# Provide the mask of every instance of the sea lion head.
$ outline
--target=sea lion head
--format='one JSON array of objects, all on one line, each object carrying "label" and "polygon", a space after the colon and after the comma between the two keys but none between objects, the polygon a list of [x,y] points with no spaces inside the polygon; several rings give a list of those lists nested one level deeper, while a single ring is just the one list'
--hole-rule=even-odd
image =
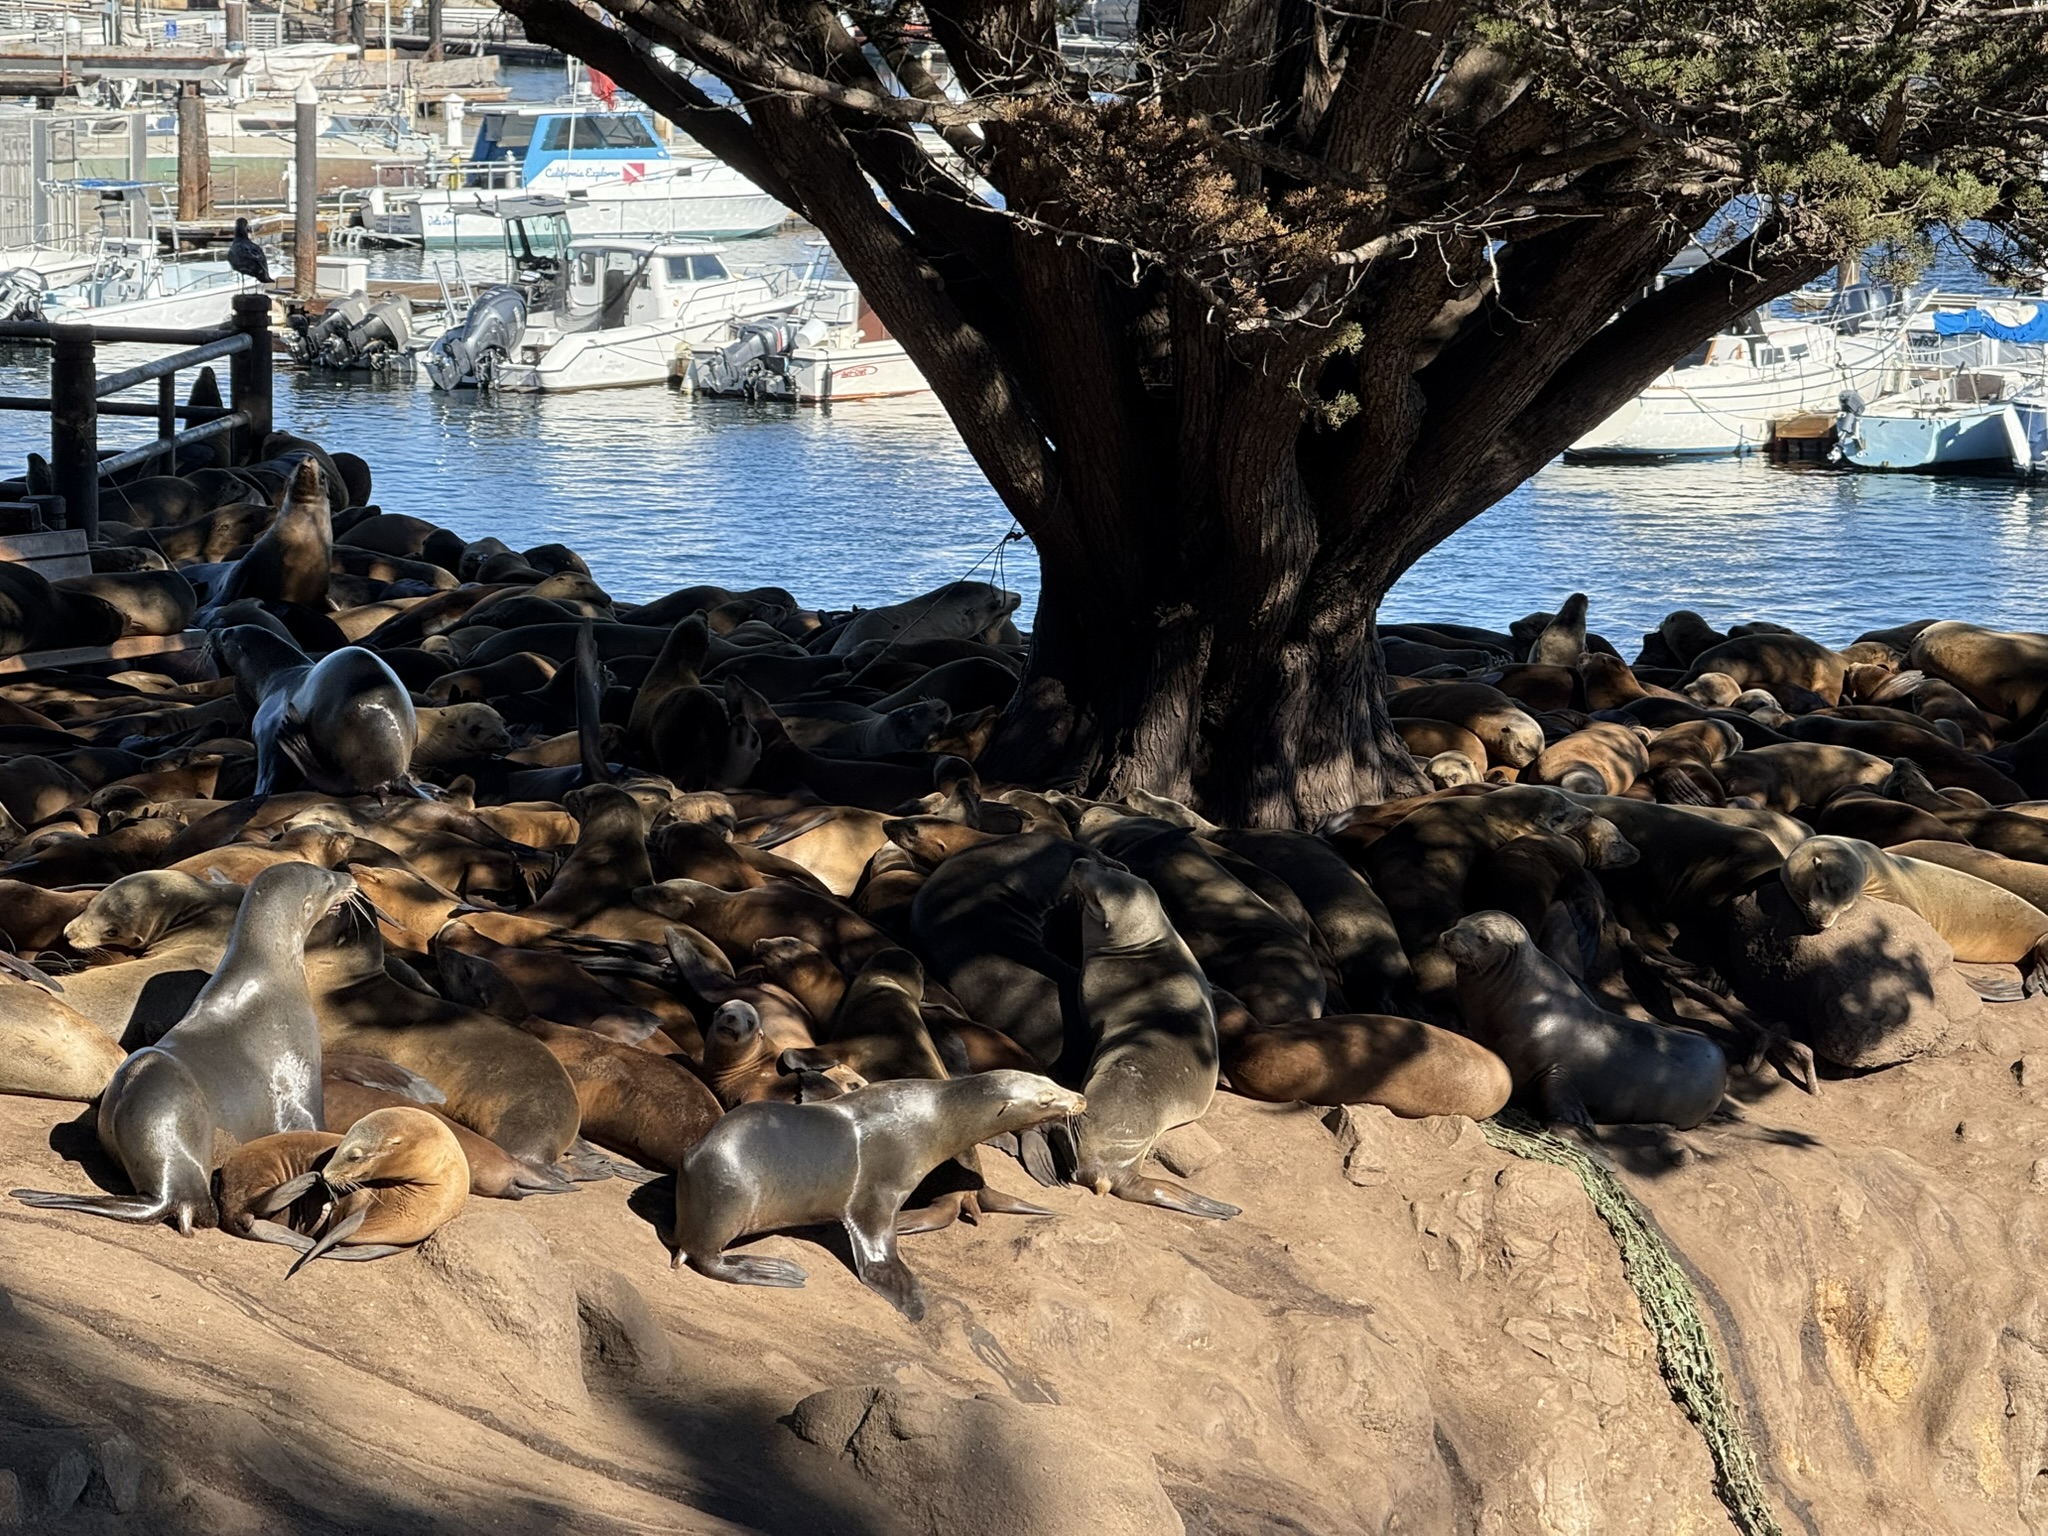
[{"label": "sea lion head", "polygon": [[1441,948],[1461,969],[1486,969],[1511,956],[1529,942],[1527,932],[1517,919],[1504,912],[1488,910],[1469,915],[1443,933],[1439,941]]},{"label": "sea lion head", "polygon": [[963,1086],[974,1085],[973,1091],[997,1104],[997,1123],[989,1134],[1028,1129],[1056,1118],[1068,1118],[1083,1113],[1087,1106],[1085,1097],[1037,1074],[1013,1069],[999,1069],[954,1080]]},{"label": "sea lion head", "polygon": [[414,758],[429,763],[495,755],[511,749],[510,733],[503,716],[494,708],[482,702],[456,702],[443,707],[416,709],[421,734]]},{"label": "sea lion head", "polygon": [[86,908],[63,928],[64,939],[72,949],[143,953],[167,936],[197,919],[239,907],[244,895],[240,886],[213,884],[180,872],[160,870],[139,872],[117,880],[96,894]]},{"label": "sea lion head", "polygon": [[940,699],[921,699],[892,711],[882,717],[884,741],[877,752],[924,750],[951,720],[951,707]]},{"label": "sea lion head", "polygon": [[1588,868],[1596,870],[1624,868],[1638,863],[1640,851],[1625,835],[1617,824],[1607,818],[1595,815],[1591,817],[1575,836],[1575,840],[1584,852]]},{"label": "sea lion head", "polygon": [[896,817],[883,822],[881,829],[887,838],[923,866],[936,867],[950,857],[967,849],[996,839],[1000,834],[982,831],[951,820],[933,816]]},{"label": "sea lion head", "polygon": [[329,1154],[321,1169],[322,1182],[338,1197],[373,1184],[440,1182],[457,1168],[467,1182],[467,1158],[449,1126],[428,1110],[407,1106],[387,1106],[358,1119]]},{"label": "sea lion head", "polygon": [[1423,766],[1433,786],[1438,789],[1449,788],[1479,782],[1482,777],[1481,768],[1463,751],[1447,751],[1431,757]]},{"label": "sea lion head", "polygon": [[1854,839],[1820,835],[1801,843],[1787,856],[1780,870],[1780,882],[1811,931],[1826,931],[1861,897],[1868,877],[1868,862]]},{"label": "sea lion head", "polygon": [[712,825],[723,833],[730,833],[738,824],[738,814],[729,796],[716,791],[691,791],[675,793],[656,818],[656,827],[672,822],[701,823]]},{"label": "sea lion head", "polygon": [[1892,771],[1879,787],[1879,793],[1888,798],[1903,801],[1909,804],[1923,804],[1930,799],[1940,799],[1939,794],[1922,768],[1910,759],[1900,758],[1894,760]]},{"label": "sea lion head", "polygon": [[644,910],[672,921],[686,923],[701,904],[714,904],[729,894],[715,885],[685,878],[676,878],[633,890],[632,897],[634,904]]},{"label": "sea lion head", "polygon": [[893,948],[876,952],[862,967],[851,985],[856,988],[883,988],[902,992],[915,1001],[922,1001],[926,976],[921,962],[907,950]]},{"label": "sea lion head", "polygon": [[359,893],[356,880],[346,872],[327,869],[308,863],[295,861],[274,865],[260,872],[248,885],[248,900],[257,900],[293,913],[298,920],[301,933],[309,933],[326,916]]},{"label": "sea lion head", "polygon": [[721,1004],[704,1030],[703,1062],[706,1071],[715,1077],[756,1068],[772,1051],[757,1009],[747,1001],[734,999]]},{"label": "sea lion head", "polygon": [[1744,690],[1734,678],[1725,673],[1707,672],[1683,685],[1682,691],[1689,697],[1707,708],[1723,708],[1731,706]]},{"label": "sea lion head", "polygon": [[1139,947],[1174,935],[1156,892],[1147,881],[1096,858],[1078,859],[1069,871],[1065,886],[1081,903],[1085,935],[1091,946]]}]

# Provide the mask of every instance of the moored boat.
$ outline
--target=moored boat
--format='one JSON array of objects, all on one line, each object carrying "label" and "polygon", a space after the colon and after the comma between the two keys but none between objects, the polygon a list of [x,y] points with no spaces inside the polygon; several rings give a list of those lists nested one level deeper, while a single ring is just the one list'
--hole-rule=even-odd
[{"label": "moored boat", "polygon": [[695,392],[813,404],[900,396],[928,392],[930,387],[902,345],[889,332],[853,282],[841,276],[824,277],[822,255],[804,271],[799,299],[785,313],[734,320],[728,336],[677,348],[676,381]]},{"label": "moored boat", "polygon": [[674,157],[656,133],[650,113],[553,108],[508,108],[482,113],[469,159],[441,174],[446,184],[417,189],[375,188],[369,193],[365,224],[373,235],[431,246],[496,243],[501,237],[498,203],[536,195],[566,198],[572,234],[580,238],[635,234],[672,237],[737,238],[774,230],[786,216],[782,205],[724,163],[705,157]]},{"label": "moored boat", "polygon": [[2040,382],[2044,345],[2048,345],[2048,304],[1988,304],[1933,312],[1909,335],[1900,388],[1867,402],[1853,392],[1844,395],[1836,427],[1840,460],[1858,469],[1966,473],[2028,472],[2037,461],[2031,433],[2039,429]]}]

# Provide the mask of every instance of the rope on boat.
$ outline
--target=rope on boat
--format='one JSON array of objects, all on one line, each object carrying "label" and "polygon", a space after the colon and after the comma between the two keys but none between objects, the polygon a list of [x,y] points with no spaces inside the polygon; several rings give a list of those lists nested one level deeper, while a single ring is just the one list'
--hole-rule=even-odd
[{"label": "rope on boat", "polygon": [[1647,1211],[1606,1168],[1573,1142],[1548,1131],[1528,1117],[1510,1109],[1479,1126],[1491,1145],[1513,1155],[1566,1168],[1577,1175],[1594,1209],[1609,1228],[1620,1251],[1625,1278],[1638,1297],[1646,1326],[1655,1340],[1660,1370],[1674,1399],[1699,1430],[1715,1467],[1715,1491],[1742,1536],[1784,1536],[1761,1484],[1758,1457],[1739,1410],[1731,1395],[1689,1279]]}]

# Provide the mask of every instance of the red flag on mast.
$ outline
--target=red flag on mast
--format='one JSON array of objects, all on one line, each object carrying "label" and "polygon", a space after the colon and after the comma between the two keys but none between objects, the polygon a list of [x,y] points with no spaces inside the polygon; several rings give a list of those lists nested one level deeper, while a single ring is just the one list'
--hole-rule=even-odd
[{"label": "red flag on mast", "polygon": [[590,86],[594,96],[598,98],[606,110],[616,110],[617,87],[612,79],[592,66],[589,70]]}]

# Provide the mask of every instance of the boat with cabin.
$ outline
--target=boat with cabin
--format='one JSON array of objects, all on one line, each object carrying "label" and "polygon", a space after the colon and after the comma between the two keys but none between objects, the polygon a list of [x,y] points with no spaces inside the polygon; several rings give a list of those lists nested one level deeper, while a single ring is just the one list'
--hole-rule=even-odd
[{"label": "boat with cabin", "polygon": [[2034,434],[2048,429],[2040,418],[2048,340],[2048,303],[2006,304],[1994,302],[1931,312],[1910,327],[1898,386],[1867,403],[1859,394],[1845,393],[1835,427],[1840,461],[1863,470],[1968,473],[2030,473],[2038,462]]},{"label": "boat with cabin", "polygon": [[513,282],[479,293],[463,326],[446,332],[427,353],[425,365],[436,388],[476,387],[517,392],[555,392],[664,383],[678,347],[726,333],[732,320],[788,308],[794,287],[788,271],[740,272],[731,267],[720,247],[708,242],[620,237],[574,238],[562,199],[531,199],[499,205],[499,222],[511,259]]},{"label": "boat with cabin", "polygon": [[831,266],[828,251],[820,244],[802,274],[798,299],[783,313],[733,320],[729,336],[679,347],[676,358],[677,383],[697,393],[811,404],[902,396],[929,392],[927,381],[851,280]]},{"label": "boat with cabin", "polygon": [[235,294],[261,288],[253,279],[232,270],[225,260],[166,261],[159,255],[154,235],[147,238],[103,237],[87,271],[77,275],[75,267],[49,268],[22,266],[0,271],[0,318],[132,327],[205,328],[229,322]]},{"label": "boat with cabin", "polygon": [[1734,456],[1763,449],[1777,423],[1807,413],[1834,409],[1845,392],[1875,391],[1895,364],[1901,343],[1896,301],[1868,290],[1845,290],[1835,311],[1817,320],[1784,319],[1756,311],[1701,344],[1565,451],[1569,462],[1616,462]]},{"label": "boat with cabin", "polygon": [[633,234],[662,237],[737,238],[773,231],[786,215],[781,204],[725,164],[709,157],[672,155],[647,112],[553,107],[509,107],[482,112],[469,158],[450,167],[429,167],[429,177],[440,184],[417,188],[371,188],[363,220],[371,235],[432,247],[497,243],[503,230],[495,208],[504,200],[540,195],[567,200],[571,230],[578,238]]}]

